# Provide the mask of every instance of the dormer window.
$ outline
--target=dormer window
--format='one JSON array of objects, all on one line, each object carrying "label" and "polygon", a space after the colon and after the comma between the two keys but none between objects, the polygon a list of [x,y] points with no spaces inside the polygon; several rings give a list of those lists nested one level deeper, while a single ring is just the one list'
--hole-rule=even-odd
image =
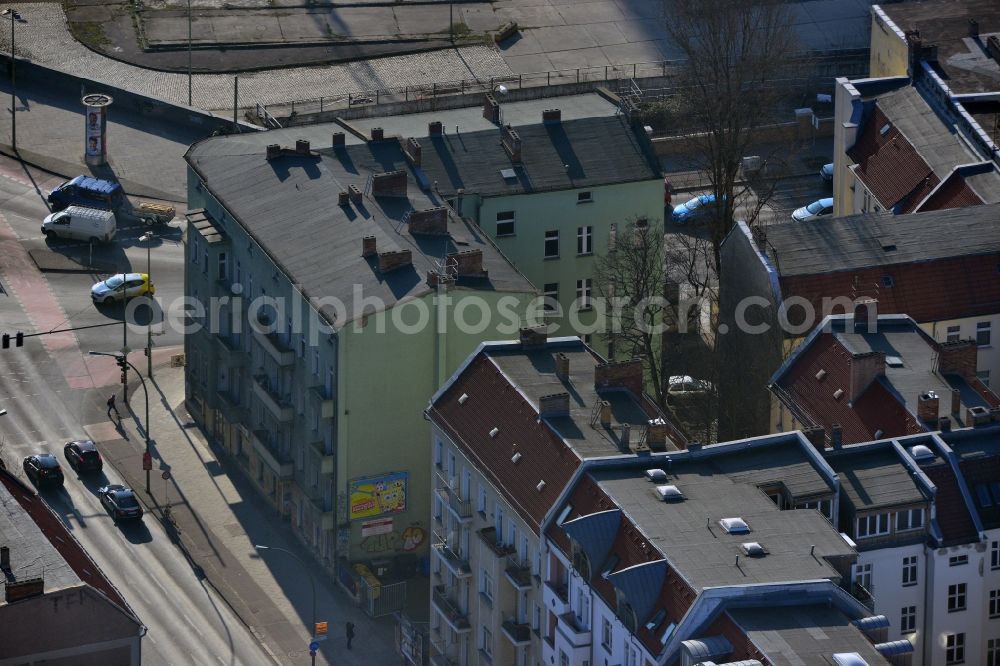
[{"label": "dormer window", "polygon": [[574,543],[573,546],[573,567],[584,580],[588,582],[591,580],[591,568],[589,559],[586,554],[579,546]]}]

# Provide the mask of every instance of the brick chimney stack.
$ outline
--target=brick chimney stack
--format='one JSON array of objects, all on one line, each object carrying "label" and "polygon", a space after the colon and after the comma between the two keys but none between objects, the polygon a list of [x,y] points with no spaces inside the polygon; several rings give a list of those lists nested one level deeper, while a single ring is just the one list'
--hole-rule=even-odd
[{"label": "brick chimney stack", "polygon": [[568,381],[569,377],[569,358],[564,353],[560,352],[555,355],[555,375],[562,381]]},{"label": "brick chimney stack", "polygon": [[862,332],[875,333],[878,329],[878,303],[876,299],[866,297],[857,299],[854,305],[854,320],[855,332],[862,333]]},{"label": "brick chimney stack", "polygon": [[928,391],[918,396],[917,412],[917,416],[920,421],[929,424],[937,424],[939,416],[939,396],[933,391]]}]

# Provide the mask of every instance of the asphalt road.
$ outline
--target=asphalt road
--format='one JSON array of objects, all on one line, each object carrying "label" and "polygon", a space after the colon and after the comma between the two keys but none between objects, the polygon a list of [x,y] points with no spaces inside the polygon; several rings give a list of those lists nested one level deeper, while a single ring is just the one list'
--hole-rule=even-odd
[{"label": "asphalt road", "polygon": [[[122,482],[116,471],[107,467],[102,474],[80,478],[65,463],[66,487],[42,495],[125,597],[149,631],[143,643],[143,664],[272,664],[245,626],[193,570],[157,521],[148,516],[142,524],[116,526],[100,504],[95,491],[104,484]],[[103,402],[107,392],[116,386],[116,369],[105,360],[84,356],[89,349],[114,351],[120,347],[119,328],[111,327],[78,331],[76,337],[63,335],[28,338],[23,348],[0,349],[0,408],[8,410],[0,419],[0,445],[8,462],[36,452],[51,452],[64,462],[62,445],[70,439],[87,437],[87,428],[108,428]],[[23,171],[18,163],[5,159],[0,160],[0,253],[4,258],[0,278],[0,327],[6,332],[34,332],[41,321],[48,328],[61,318],[73,326],[112,322],[120,313],[96,310],[90,303],[89,288],[95,278],[85,273],[50,274],[47,281],[21,250],[39,240],[39,221],[47,210],[40,194],[61,179]],[[153,252],[153,272],[160,295],[167,299],[181,294],[183,253],[176,235],[163,241]],[[119,247],[129,262],[145,264],[145,248],[134,243],[135,231],[125,230]],[[89,360],[103,363],[92,367],[85,382],[73,367]],[[163,345],[180,343],[180,334],[167,333],[160,337]],[[140,334],[130,346],[140,347],[144,338]],[[111,374],[97,371],[110,365]]]}]

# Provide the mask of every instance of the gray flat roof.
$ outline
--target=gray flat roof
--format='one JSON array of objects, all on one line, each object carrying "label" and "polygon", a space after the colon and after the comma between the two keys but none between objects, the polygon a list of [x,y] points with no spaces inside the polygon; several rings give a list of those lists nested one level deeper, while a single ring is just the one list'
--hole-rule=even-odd
[{"label": "gray flat roof", "polygon": [[[552,427],[581,458],[617,455],[621,453],[614,435],[602,426],[591,427],[590,419],[594,405],[600,400],[609,400],[612,411],[612,426],[620,429],[621,424],[627,423],[633,426],[633,442],[638,440],[642,428],[646,427],[649,418],[629,392],[622,390],[602,390],[599,394],[595,388],[595,367],[600,361],[581,343],[550,347],[533,350],[510,350],[487,348],[485,352],[516,387],[536,406],[542,396],[565,392],[570,394],[570,411],[568,416],[546,418]],[[556,377],[554,355],[559,351],[569,358],[569,381],[565,382]]]},{"label": "gray flat roof", "polygon": [[[412,236],[404,218],[410,211],[428,209],[443,204],[435,193],[421,189],[419,177],[407,164],[397,140],[314,150],[311,156],[287,154],[270,161],[265,159],[266,146],[276,141],[271,132],[214,137],[192,145],[185,157],[190,165],[205,182],[207,187],[307,297],[336,297],[348,306],[348,321],[354,318],[352,308],[355,284],[360,286],[365,296],[378,297],[389,307],[401,299],[430,293],[425,273],[435,270],[448,252],[481,248],[488,279],[459,278],[457,288],[496,291],[535,292],[531,283],[508,262],[479,228],[449,215],[449,237]],[[362,237],[375,235],[378,251],[411,250],[413,266],[380,275],[376,261],[362,257]],[[408,196],[375,198],[368,194],[368,179],[373,173],[405,170]],[[353,184],[365,194],[361,204],[340,207],[337,195]]]},{"label": "gray flat roof", "polygon": [[[82,581],[39,528],[35,521],[22,507],[6,487],[0,482],[0,544],[10,547],[11,568],[14,578],[19,581],[43,576],[46,592],[79,585]],[[32,501],[40,502],[44,501],[36,495]],[[4,597],[0,594],[0,605],[4,604]]]},{"label": "gray flat roof", "polygon": [[837,473],[840,480],[842,492],[856,509],[887,507],[922,502],[926,499],[893,447],[886,443],[879,446],[868,445],[850,446],[843,449],[826,452],[826,460]]},{"label": "gray flat roof", "polygon": [[[695,460],[671,465],[666,483],[676,485],[684,496],[683,501],[665,502],[654,496],[654,485],[645,479],[641,470],[592,471],[593,478],[698,594],[704,587],[823,579],[840,580],[839,572],[824,558],[854,555],[854,551],[820,513],[811,509],[781,511],[750,479],[723,473],[709,460]],[[746,534],[729,534],[719,524],[719,519],[740,516],[752,530]],[[758,558],[747,557],[739,546],[745,542],[759,542],[769,554]]]},{"label": "gray flat roof", "polygon": [[988,204],[982,206],[925,212],[901,216],[864,214],[800,223],[787,223],[771,225],[766,228],[767,241],[782,276],[804,275],[936,260],[954,257],[996,253],[1000,248],[1000,224],[995,223],[1000,215],[1000,204]]},{"label": "gray flat roof", "polygon": [[805,500],[816,496],[832,494],[833,489],[817,471],[811,462],[804,457],[800,446],[792,441],[785,444],[742,450],[738,454],[722,455],[713,458],[713,463],[720,471],[736,481],[760,487],[780,484],[784,486],[796,501]]},{"label": "gray flat roof", "polygon": [[774,666],[802,666],[806,664],[824,664],[831,663],[832,654],[857,652],[869,666],[874,666],[888,663],[861,631],[851,623],[850,619],[837,609],[823,605],[738,608],[729,609],[728,613],[749,639]]}]

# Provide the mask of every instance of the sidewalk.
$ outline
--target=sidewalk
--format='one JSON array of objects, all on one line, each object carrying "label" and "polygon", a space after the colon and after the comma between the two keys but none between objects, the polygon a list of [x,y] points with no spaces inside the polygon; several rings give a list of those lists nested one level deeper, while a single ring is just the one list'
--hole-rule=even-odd
[{"label": "sidewalk", "polygon": [[[196,572],[206,578],[254,633],[278,663],[307,663],[312,606],[310,585],[300,566],[283,552],[269,551],[261,558],[253,547],[255,543],[289,549],[309,565],[309,554],[299,546],[287,525],[281,522],[231,464],[217,458],[210,445],[183,408],[184,368],[154,367],[154,380],[148,381],[153,462],[151,493],[145,493],[145,474],[141,468],[144,440],[141,428],[145,406],[139,386],[130,396],[130,407],[121,406],[126,440],[110,421],[91,427],[90,437],[99,442],[106,461],[119,471],[149,510],[148,520],[162,520],[162,507],[169,502],[176,527],[166,526],[172,540],[186,555]],[[316,619],[330,622],[329,639],[323,643],[316,663],[352,666],[400,663],[394,647],[394,621],[390,618],[370,619],[317,567],[309,567],[316,574]],[[355,649],[347,651],[344,636],[344,621],[355,622],[357,637]],[[170,481],[162,480],[164,470],[170,470]]]}]

